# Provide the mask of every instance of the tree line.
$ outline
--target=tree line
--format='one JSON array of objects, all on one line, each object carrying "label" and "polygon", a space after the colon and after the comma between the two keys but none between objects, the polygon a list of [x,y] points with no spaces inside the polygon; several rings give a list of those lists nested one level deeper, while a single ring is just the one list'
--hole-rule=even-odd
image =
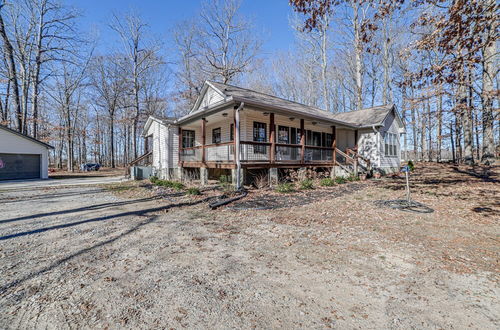
[{"label": "tree line", "polygon": [[179,22],[165,38],[156,36],[141,15],[133,11],[111,13],[107,29],[113,33],[116,46],[106,48],[99,47],[99,38],[79,25],[82,15],[78,10],[57,0],[0,0],[0,120],[3,124],[55,146],[51,159],[53,166],[74,170],[78,164],[91,161],[113,167],[126,165],[145,151],[140,133],[148,116],[177,117],[186,114],[199,94],[204,81],[210,79],[243,86],[335,112],[353,111],[382,104],[395,103],[401,113],[407,130],[403,143],[403,153],[407,158],[427,160],[451,160],[470,164],[478,162],[490,163],[494,160],[500,138],[498,78],[498,6],[494,0],[476,1],[417,0],[413,1],[327,0],[290,0],[289,24],[296,36],[289,49],[269,54],[262,49],[266,39],[253,20],[242,14],[239,0],[204,0],[196,15],[190,20]]}]

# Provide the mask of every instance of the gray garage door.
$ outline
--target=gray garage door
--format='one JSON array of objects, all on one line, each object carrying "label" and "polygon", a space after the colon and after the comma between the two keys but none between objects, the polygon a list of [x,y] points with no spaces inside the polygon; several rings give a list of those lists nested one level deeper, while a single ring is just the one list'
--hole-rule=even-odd
[{"label": "gray garage door", "polygon": [[27,179],[40,178],[40,155],[28,154],[10,154],[0,153],[0,180]]}]

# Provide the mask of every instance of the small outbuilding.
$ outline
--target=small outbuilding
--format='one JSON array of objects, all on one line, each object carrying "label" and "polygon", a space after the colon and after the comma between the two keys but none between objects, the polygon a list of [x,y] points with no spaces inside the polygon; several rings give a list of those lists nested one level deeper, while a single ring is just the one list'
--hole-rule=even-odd
[{"label": "small outbuilding", "polygon": [[21,133],[4,126],[0,125],[0,180],[33,179],[48,179],[48,155],[49,149],[53,149],[53,147],[43,142]]}]

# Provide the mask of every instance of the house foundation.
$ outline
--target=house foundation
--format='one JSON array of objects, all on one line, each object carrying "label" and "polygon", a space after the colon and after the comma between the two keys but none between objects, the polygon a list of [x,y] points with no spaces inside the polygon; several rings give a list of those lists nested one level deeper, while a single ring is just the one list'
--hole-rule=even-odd
[{"label": "house foundation", "polygon": [[200,181],[201,185],[207,185],[208,183],[208,168],[204,167],[200,167],[199,169],[200,173]]},{"label": "house foundation", "polygon": [[[245,173],[244,169],[231,169],[231,173],[232,183],[235,187],[240,186],[238,187],[242,187],[245,181]],[[239,177],[239,185],[237,181]]]},{"label": "house foundation", "polygon": [[273,186],[278,184],[279,182],[278,168],[270,168],[269,171],[269,182],[270,186]]}]

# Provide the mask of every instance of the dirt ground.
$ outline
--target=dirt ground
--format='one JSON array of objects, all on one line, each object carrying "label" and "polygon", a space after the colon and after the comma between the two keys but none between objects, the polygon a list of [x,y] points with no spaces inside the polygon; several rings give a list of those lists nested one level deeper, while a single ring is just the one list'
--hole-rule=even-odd
[{"label": "dirt ground", "polygon": [[272,192],[251,191],[239,205],[263,205],[251,201],[269,199],[275,208],[238,210],[227,207],[210,212],[206,201],[220,192],[207,190],[201,196],[189,197],[181,193],[153,188],[141,182],[107,187],[83,187],[33,190],[29,192],[0,192],[0,328],[14,329],[41,328],[71,329],[76,328],[366,328],[374,329],[441,328],[499,329],[500,325],[499,281],[500,189],[498,169],[455,167],[449,165],[417,164],[416,172],[411,175],[412,197],[433,211],[429,213],[414,213],[385,207],[378,202],[404,197],[403,177],[391,177],[283,195]]}]

